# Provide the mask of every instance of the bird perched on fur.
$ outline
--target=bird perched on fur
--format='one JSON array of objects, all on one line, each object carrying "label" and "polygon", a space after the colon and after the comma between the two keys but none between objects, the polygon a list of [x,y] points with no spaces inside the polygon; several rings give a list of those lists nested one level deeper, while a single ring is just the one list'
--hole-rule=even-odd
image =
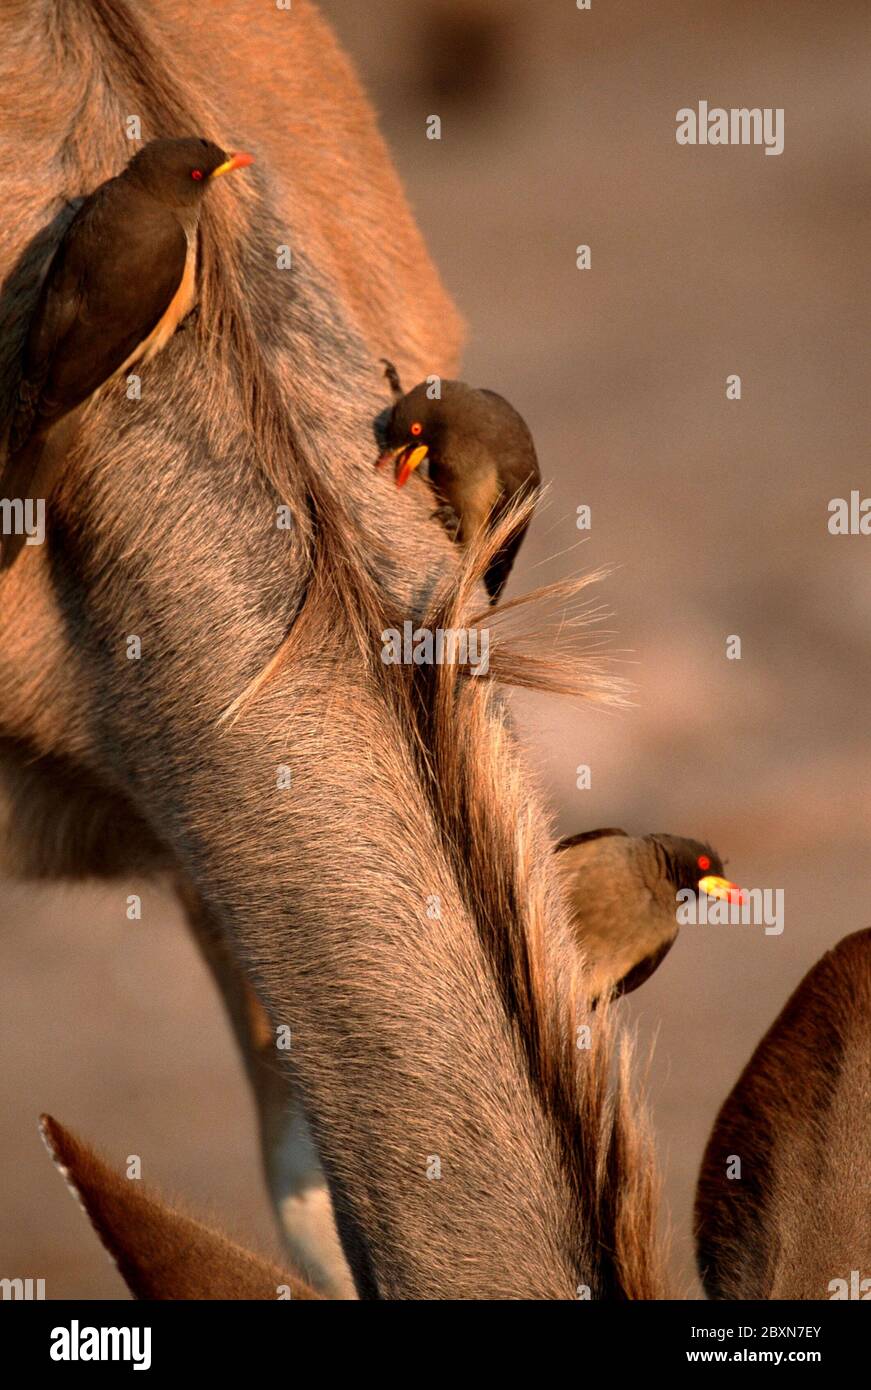
[{"label": "bird perched on fur", "polygon": [[557,846],[557,862],[565,882],[578,941],[585,954],[592,997],[630,992],[642,984],[664,959],[678,935],[676,894],[683,889],[740,902],[740,889],[725,878],[722,860],[712,848],[696,841],[666,834],[651,834],[635,839],[619,829],[602,829],[564,838]]},{"label": "bird perched on fur", "polygon": [[[532,437],[522,417],[503,397],[489,390],[473,388],[460,381],[442,381],[440,399],[430,399],[426,382],[403,394],[396,368],[385,360],[386,374],[394,396],[394,406],[379,419],[377,430],[383,447],[377,466],[394,465],[396,486],[403,487],[415,469],[427,460],[429,481],[440,504],[437,513],[460,543],[467,544],[483,530],[497,522],[511,502],[536,491],[542,479]],[[496,556],[483,577],[492,603],[499,598],[527,529],[525,524]]]},{"label": "bird perched on fur", "polygon": [[[151,140],[132,159],[121,174],[103,183],[82,202],[57,246],[43,282],[27,334],[18,399],[9,428],[8,453],[0,478],[0,494],[9,499],[48,498],[55,483],[73,431],[55,431],[60,421],[74,422],[73,414],[112,376],[159,353],[195,303],[198,227],[204,193],[215,178],[253,163],[251,154],[230,154],[206,139],[192,138]],[[0,567],[9,566],[20,548],[21,537],[13,536],[3,542]]]}]

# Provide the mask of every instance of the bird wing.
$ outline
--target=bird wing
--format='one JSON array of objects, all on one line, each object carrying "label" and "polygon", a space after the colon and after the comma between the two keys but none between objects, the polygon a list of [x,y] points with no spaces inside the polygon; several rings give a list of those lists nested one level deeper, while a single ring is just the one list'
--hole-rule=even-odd
[{"label": "bird wing", "polygon": [[[60,242],[45,277],[26,339],[23,371],[9,435],[9,452],[0,469],[0,494],[12,497],[50,496],[67,456],[67,447],[44,447],[46,435],[53,425],[81,405],[121,367],[163,317],[184,276],[188,245],[183,227],[172,211],[118,179],[110,181],[84,202]],[[4,564],[10,563],[10,546]]]},{"label": "bird wing", "polygon": [[572,846],[609,836],[618,836],[627,837],[627,832],[618,828],[603,828],[585,832],[581,832],[561,839],[555,847],[557,853]]},{"label": "bird wing", "polygon": [[[526,522],[496,554],[490,564],[484,577],[484,581],[492,604],[497,602],[510,574],[518,552],[527,532],[531,519],[531,515]],[[517,497],[538,487],[540,480],[540,475],[536,470],[536,474],[527,473],[526,478],[516,482],[503,474],[499,477],[504,486],[500,498],[493,510],[490,524],[495,525],[501,517],[508,505]],[[507,481],[509,491],[504,489]]]},{"label": "bird wing", "polygon": [[34,428],[41,398],[55,349],[74,323],[81,304],[80,286],[62,254],[65,237],[58,246],[46,272],[29,328],[25,348],[24,365],[10,431],[10,448],[14,453],[26,443]]},{"label": "bird wing", "polygon": [[[111,181],[85,202],[62,239],[43,284],[26,343],[24,372],[19,395],[23,415],[29,412],[32,428],[46,427],[84,401],[113,375],[157,324],[173,298],[184,272],[188,244],[183,227],[173,212],[119,179]],[[21,423],[16,412],[17,434],[21,439]]]},{"label": "bird wing", "polygon": [[675,918],[652,893],[637,852],[639,843],[618,830],[605,829],[570,837],[558,845],[558,866],[566,890],[573,932],[585,959],[587,986],[592,997],[615,996],[634,990],[654,972],[672,946],[679,929]]},{"label": "bird wing", "polygon": [[[523,441],[525,447],[512,449],[504,448],[499,451],[499,476],[501,495],[493,511],[490,524],[496,524],[508,505],[520,498],[536,494],[541,484],[541,474],[531,433],[522,417],[504,398],[485,388],[481,393],[498,402],[504,414],[510,414],[514,429]],[[505,585],[529,526],[530,517],[526,523],[497,554],[489,567],[484,581],[493,604],[497,602]]]},{"label": "bird wing", "polygon": [[528,523],[517,532],[508,543],[496,555],[489,566],[484,576],[484,583],[490,597],[491,604],[495,604],[498,600],[510,574],[518,551],[528,528]]},{"label": "bird wing", "polygon": [[498,413],[496,417],[505,428],[506,424],[524,440],[526,447],[517,458],[516,467],[512,468],[510,460],[502,459],[501,477],[510,480],[512,493],[522,486],[526,486],[533,490],[541,484],[541,474],[534,442],[531,432],[522,415],[500,394],[488,388],[480,388],[479,394],[493,402]]}]

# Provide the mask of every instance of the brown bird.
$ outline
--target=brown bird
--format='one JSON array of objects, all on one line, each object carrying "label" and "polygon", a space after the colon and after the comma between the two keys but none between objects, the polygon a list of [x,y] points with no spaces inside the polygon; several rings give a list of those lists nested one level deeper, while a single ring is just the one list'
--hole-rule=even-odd
[{"label": "brown bird", "polygon": [[[515,499],[535,492],[542,480],[532,436],[522,417],[503,397],[489,390],[473,388],[459,381],[442,380],[440,399],[429,399],[426,381],[404,395],[394,365],[385,361],[386,374],[396,401],[379,419],[375,429],[383,450],[376,466],[394,465],[396,486],[402,487],[426,458],[429,481],[440,503],[436,513],[463,545],[499,520],[506,507]],[[492,603],[498,600],[526,531],[525,525],[495,557],[484,578]]]},{"label": "brown bird", "polygon": [[602,829],[567,837],[557,844],[558,864],[568,892],[577,937],[586,957],[592,998],[632,992],[650,976],[668,953],[678,934],[676,893],[683,889],[740,902],[742,890],[725,878],[721,858],[709,845],[668,834],[651,834],[635,839],[619,829]]},{"label": "brown bird", "polygon": [[[229,154],[207,139],[157,139],[142,147],[121,174],[101,184],[79,207],[58,245],[45,276],[27,334],[18,397],[9,428],[8,455],[0,477],[0,495],[11,499],[48,498],[54,486],[71,437],[71,429],[55,430],[61,420],[75,425],[74,413],[112,376],[159,353],[195,303],[198,227],[204,193],[215,178],[253,163],[251,154]],[[0,568],[10,565],[23,539],[14,535],[3,544]]]}]

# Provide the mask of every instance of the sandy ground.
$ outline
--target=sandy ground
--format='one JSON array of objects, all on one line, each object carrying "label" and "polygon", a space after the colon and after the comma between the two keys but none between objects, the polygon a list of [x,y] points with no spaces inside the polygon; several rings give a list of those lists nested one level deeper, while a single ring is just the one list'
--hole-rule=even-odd
[{"label": "sandy ground", "polygon": [[[359,64],[434,255],[470,326],[465,377],[503,392],[528,419],[550,487],[514,574],[509,592],[603,562],[619,567],[602,586],[636,704],[619,715],[526,698],[515,701],[526,744],[564,832],[609,824],[709,838],[742,884],[785,890],[785,932],[767,937],[759,927],[688,928],[655,978],[628,1003],[644,1049],[656,1038],[650,1085],[672,1225],[676,1287],[693,1291],[690,1214],[695,1173],[714,1114],[749,1053],[804,972],[839,936],[868,924],[867,854],[871,782],[868,718],[871,537],[832,537],[827,530],[828,501],[868,487],[867,59],[871,17],[863,3],[624,3],[580,12],[568,1],[437,4],[430,0],[332,0],[324,6]],[[247,1093],[213,990],[164,894],[145,887],[143,921],[125,919],[127,885],[99,890],[0,889],[0,1173],[0,1272],[47,1277],[47,1296],[119,1297],[123,1287],[53,1172],[36,1133],[36,1114],[47,1108],[121,1157],[144,1154],[145,1175],[267,1249],[271,1238]],[[757,148],[682,148],[675,144],[675,111],[705,98],[713,105],[784,107],[785,152],[776,158]],[[592,532],[576,551],[578,505],[592,507]],[[428,114],[443,116],[442,141],[424,138]],[[727,374],[741,374],[742,400],[726,401]],[[576,270],[575,246],[592,246],[592,270]],[[726,660],[726,636],[742,637],[741,661]],[[576,790],[575,768],[591,765],[592,789]]]}]

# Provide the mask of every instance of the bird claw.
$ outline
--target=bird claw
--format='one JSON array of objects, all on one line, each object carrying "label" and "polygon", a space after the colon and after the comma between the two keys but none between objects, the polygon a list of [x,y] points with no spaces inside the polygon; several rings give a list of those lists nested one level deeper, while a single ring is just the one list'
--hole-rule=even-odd
[{"label": "bird claw", "polygon": [[398,400],[403,394],[402,388],[398,372],[394,364],[386,358],[381,358],[379,360],[385,366],[384,376],[387,381],[394,399]]}]

